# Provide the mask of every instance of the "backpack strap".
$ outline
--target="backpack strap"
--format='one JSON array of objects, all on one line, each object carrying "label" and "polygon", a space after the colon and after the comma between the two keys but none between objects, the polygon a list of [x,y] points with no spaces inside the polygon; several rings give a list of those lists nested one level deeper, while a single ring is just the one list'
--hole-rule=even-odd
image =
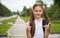
[{"label": "backpack strap", "polygon": [[45,27],[46,23],[44,19],[42,21],[43,32],[45,32]]}]

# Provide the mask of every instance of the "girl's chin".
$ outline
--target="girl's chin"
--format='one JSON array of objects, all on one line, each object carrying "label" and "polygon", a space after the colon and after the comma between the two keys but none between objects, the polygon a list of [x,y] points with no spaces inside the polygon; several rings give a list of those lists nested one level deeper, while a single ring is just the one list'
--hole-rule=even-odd
[{"label": "girl's chin", "polygon": [[40,16],[35,16],[38,18],[40,18]]}]

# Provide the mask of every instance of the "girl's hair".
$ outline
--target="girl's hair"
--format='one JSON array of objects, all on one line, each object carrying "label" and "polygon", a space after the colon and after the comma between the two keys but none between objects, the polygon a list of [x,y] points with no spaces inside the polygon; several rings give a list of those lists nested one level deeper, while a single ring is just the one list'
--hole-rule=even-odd
[{"label": "girl's hair", "polygon": [[[31,10],[30,16],[30,20],[29,24],[31,27],[30,34],[31,32],[31,37],[33,37],[35,32],[35,24],[34,19],[35,19],[32,11]],[[34,10],[35,7],[40,6],[43,10],[44,14],[43,12],[44,16],[45,20],[47,25],[49,22],[48,16],[45,9],[44,10],[42,4],[37,3],[35,4],[34,4],[32,9]]]}]

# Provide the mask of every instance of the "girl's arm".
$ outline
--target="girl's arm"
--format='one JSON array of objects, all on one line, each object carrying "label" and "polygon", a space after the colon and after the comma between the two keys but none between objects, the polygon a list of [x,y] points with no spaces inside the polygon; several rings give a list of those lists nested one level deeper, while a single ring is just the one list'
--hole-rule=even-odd
[{"label": "girl's arm", "polygon": [[50,22],[47,26],[46,24],[45,31],[45,38],[49,38],[48,37],[50,30]]},{"label": "girl's arm", "polygon": [[31,38],[30,30],[30,26],[28,25],[27,24],[26,30],[27,34],[27,38]]}]

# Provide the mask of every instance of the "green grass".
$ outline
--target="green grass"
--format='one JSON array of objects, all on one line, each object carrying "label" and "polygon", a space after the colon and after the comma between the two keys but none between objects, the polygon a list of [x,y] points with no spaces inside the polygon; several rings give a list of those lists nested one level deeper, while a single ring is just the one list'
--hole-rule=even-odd
[{"label": "green grass", "polygon": [[10,24],[0,24],[0,34],[5,34],[6,32],[11,26]]},{"label": "green grass", "polygon": [[1,21],[0,22],[4,24],[0,24],[0,34],[6,34],[7,30],[13,25],[9,24],[6,23],[10,22],[13,22],[14,23],[17,18],[18,17],[15,17],[13,18]]},{"label": "green grass", "polygon": [[17,17],[15,17],[13,18],[1,21],[0,22],[4,24],[7,24],[9,22],[15,22],[15,21]]},{"label": "green grass", "polygon": [[28,22],[30,18],[29,16],[23,17],[24,16],[19,16],[26,22]]},{"label": "green grass", "polygon": [[60,22],[53,22],[52,21],[51,26],[50,32],[53,33],[60,33]]},{"label": "green grass", "polygon": [[[50,32],[53,33],[60,33],[60,22],[52,22],[51,25]],[[26,22],[28,22],[30,18],[29,16],[25,17],[21,16],[22,19]]]}]

